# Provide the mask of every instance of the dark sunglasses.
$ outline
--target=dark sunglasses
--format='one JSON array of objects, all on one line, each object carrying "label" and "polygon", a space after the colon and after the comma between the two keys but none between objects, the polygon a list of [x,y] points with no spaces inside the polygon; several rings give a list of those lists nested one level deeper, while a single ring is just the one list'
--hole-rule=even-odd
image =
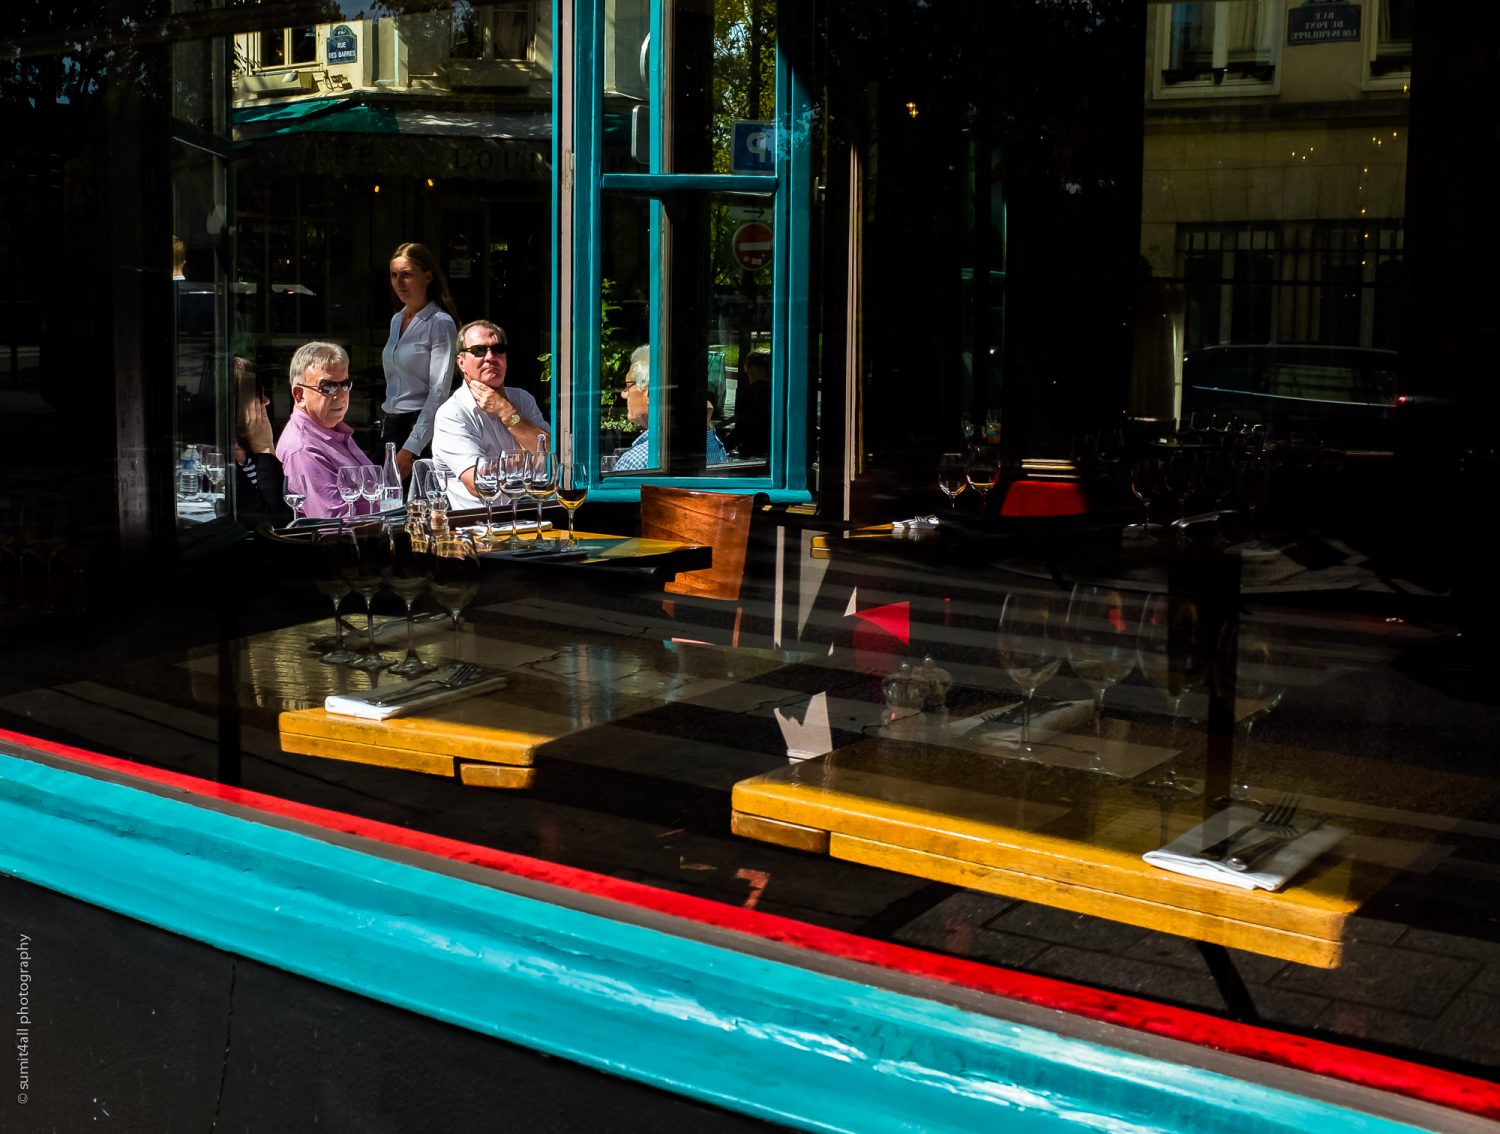
[{"label": "dark sunglasses", "polygon": [[507,344],[503,343],[466,346],[459,349],[477,359],[483,359],[487,353],[500,357],[507,353]]},{"label": "dark sunglasses", "polygon": [[347,392],[352,388],[353,378],[340,381],[325,379],[315,384],[299,383],[303,388],[314,389],[326,397],[331,397],[340,392]]}]

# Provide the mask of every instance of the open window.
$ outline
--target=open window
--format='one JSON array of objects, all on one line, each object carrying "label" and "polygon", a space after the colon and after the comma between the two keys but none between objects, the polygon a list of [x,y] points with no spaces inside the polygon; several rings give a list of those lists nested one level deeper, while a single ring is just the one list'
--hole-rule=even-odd
[{"label": "open window", "polygon": [[791,313],[805,301],[807,185],[806,97],[781,48],[797,17],[772,0],[599,0],[585,13],[594,25],[578,28],[575,55],[593,43],[604,66],[578,66],[579,111],[572,135],[576,152],[578,229],[574,241],[571,325],[579,332],[572,360],[571,442],[575,458],[589,464],[606,493],[633,496],[643,478],[685,480],[708,486],[750,486],[803,499],[807,482],[806,320]]}]

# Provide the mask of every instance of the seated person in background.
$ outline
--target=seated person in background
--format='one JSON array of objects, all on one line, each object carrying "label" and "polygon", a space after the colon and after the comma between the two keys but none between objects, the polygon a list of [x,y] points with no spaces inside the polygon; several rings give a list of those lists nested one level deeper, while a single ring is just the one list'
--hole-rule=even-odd
[{"label": "seated person in background", "polygon": [[338,494],[337,474],[341,466],[373,464],[353,440],[352,431],[343,421],[348,409],[352,382],[348,372],[349,358],[341,346],[325,342],[309,342],[298,348],[291,361],[288,374],[294,407],[275,450],[287,481],[300,479],[307,497],[302,510],[307,517],[326,518],[356,514],[364,505],[359,499],[347,506]]},{"label": "seated person in background", "polygon": [[743,458],[762,458],[768,456],[771,415],[771,357],[767,352],[752,352],[745,356],[740,367],[741,377],[736,393],[734,424],[731,442]]},{"label": "seated person in background", "polygon": [[238,408],[234,449],[236,492],[236,514],[241,523],[252,529],[263,521],[282,527],[291,519],[291,509],[286,505],[283,493],[284,476],[281,464],[274,452],[274,435],[266,410],[271,402],[260,382],[254,365],[248,358],[236,357],[233,361],[236,396]]},{"label": "seated person in background", "polygon": [[444,462],[454,474],[449,485],[449,503],[454,509],[480,507],[483,503],[474,490],[474,472],[479,459],[518,449],[534,451],[547,444],[547,424],[534,398],[524,390],[506,388],[507,338],[502,328],[482,318],[466,324],[458,333],[458,366],[463,382],[439,408],[435,417],[432,450],[434,459]]},{"label": "seated person in background", "polygon": [[[649,346],[642,346],[633,353],[621,395],[626,401],[628,420],[642,429],[631,445],[617,460],[613,468],[615,472],[638,471],[650,468],[649,413]],[[706,464],[711,465],[725,463],[728,458],[724,446],[710,425],[706,436]],[[712,415],[712,402],[707,411]]]}]

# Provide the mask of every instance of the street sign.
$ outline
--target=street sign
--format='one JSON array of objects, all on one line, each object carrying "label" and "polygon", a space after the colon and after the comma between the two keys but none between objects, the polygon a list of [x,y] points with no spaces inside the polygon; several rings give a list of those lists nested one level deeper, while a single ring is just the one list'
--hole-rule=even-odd
[{"label": "street sign", "polygon": [[350,25],[340,24],[330,31],[326,44],[326,61],[329,65],[353,63],[357,61],[357,38]]},{"label": "street sign", "polygon": [[732,238],[732,250],[735,259],[742,269],[753,272],[765,267],[772,260],[773,246],[773,231],[766,225],[757,221],[745,224],[735,231]]},{"label": "street sign", "polygon": [[773,122],[740,120],[732,123],[731,171],[735,173],[770,173],[775,171],[775,127]]}]

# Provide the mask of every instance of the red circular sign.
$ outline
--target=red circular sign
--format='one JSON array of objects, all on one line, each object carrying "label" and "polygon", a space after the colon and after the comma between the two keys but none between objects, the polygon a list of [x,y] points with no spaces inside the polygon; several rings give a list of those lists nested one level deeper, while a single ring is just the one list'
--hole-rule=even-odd
[{"label": "red circular sign", "polygon": [[773,249],[773,233],[770,227],[760,222],[752,221],[741,226],[734,234],[732,240],[733,255],[740,266],[746,271],[757,271],[771,262]]}]

